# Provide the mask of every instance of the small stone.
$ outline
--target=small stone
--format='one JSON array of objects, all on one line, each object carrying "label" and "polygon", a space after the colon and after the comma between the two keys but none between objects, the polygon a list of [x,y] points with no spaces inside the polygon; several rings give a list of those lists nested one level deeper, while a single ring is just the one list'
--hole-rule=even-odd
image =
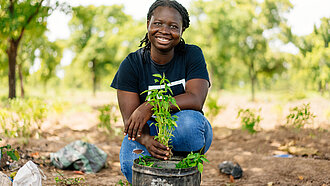
[{"label": "small stone", "polygon": [[238,179],[242,177],[243,173],[243,171],[238,163],[234,164],[233,162],[229,161],[225,161],[223,162],[218,166],[221,173],[228,174],[226,175],[231,175],[236,179]]},{"label": "small stone", "polygon": [[234,166],[233,162],[229,161],[226,161],[222,162],[221,165],[220,163],[218,167],[219,167],[221,173],[228,174],[228,175],[231,174],[232,170],[233,170]]}]

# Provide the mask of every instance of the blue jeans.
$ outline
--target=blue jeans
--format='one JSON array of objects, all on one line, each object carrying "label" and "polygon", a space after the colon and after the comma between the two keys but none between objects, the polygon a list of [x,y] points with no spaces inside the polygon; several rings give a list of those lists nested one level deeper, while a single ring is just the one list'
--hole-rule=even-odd
[{"label": "blue jeans", "polygon": [[[174,137],[171,138],[171,145],[173,146],[172,150],[177,151],[187,151],[185,152],[198,151],[204,147],[204,153],[208,150],[211,144],[213,135],[211,126],[207,119],[203,116],[200,112],[192,110],[183,110],[174,114],[178,116],[178,120],[176,122],[178,127],[173,132]],[[136,141],[128,140],[127,134],[122,142],[119,159],[120,157],[121,170],[124,175],[129,182],[132,183],[132,171],[133,161],[142,155],[134,153],[133,150],[142,150],[142,154],[150,156],[150,155],[145,146],[142,145]],[[156,130],[155,125],[150,126],[150,124],[155,120],[150,120],[147,122],[150,127],[150,135],[155,136],[156,134]]]}]

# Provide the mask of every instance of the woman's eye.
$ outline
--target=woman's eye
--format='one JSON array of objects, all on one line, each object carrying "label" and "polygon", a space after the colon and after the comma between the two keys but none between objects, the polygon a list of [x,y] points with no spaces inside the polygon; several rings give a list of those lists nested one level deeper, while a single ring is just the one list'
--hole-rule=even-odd
[{"label": "woman's eye", "polygon": [[157,22],[153,23],[158,26],[162,24],[158,22]]},{"label": "woman's eye", "polygon": [[169,26],[173,29],[177,29],[179,28],[175,25],[174,25]]}]

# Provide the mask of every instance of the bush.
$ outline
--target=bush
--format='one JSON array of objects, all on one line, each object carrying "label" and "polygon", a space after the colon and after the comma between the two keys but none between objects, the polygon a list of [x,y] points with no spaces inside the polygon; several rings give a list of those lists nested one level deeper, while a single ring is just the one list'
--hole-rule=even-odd
[{"label": "bush", "polygon": [[316,117],[310,110],[310,103],[306,104],[304,104],[300,106],[295,106],[297,107],[290,108],[290,113],[286,118],[287,120],[286,125],[291,127],[298,128],[298,129],[301,128],[305,127],[307,125],[313,124],[314,118]]},{"label": "bush", "polygon": [[119,117],[117,114],[119,111],[117,105],[113,104],[106,104],[99,108],[98,110],[100,113],[99,118],[100,122],[98,125],[99,128],[104,129],[107,134],[110,135],[114,132],[112,125],[113,124],[117,122]]},{"label": "bush", "polygon": [[[247,130],[248,132],[252,134],[256,132],[258,131],[255,129],[259,128],[259,124],[261,120],[260,114],[259,116],[256,112],[256,110],[252,109],[244,109],[240,108],[238,112],[237,118],[240,118],[241,120],[241,125],[243,130]],[[258,111],[259,112],[262,110],[260,109]]]},{"label": "bush", "polygon": [[35,98],[21,99],[23,98],[14,98],[16,99],[11,99],[4,103],[5,107],[0,109],[0,123],[2,131],[6,137],[31,137],[34,131],[39,135],[44,119],[47,117],[48,109],[47,103],[43,100]]}]

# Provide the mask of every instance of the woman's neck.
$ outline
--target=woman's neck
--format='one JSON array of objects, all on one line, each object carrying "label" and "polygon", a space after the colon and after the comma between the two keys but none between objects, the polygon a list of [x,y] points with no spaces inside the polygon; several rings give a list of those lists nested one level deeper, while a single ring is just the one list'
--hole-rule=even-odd
[{"label": "woman's neck", "polygon": [[162,52],[156,49],[157,50],[153,50],[153,48],[152,46],[150,52],[151,52],[150,56],[151,54],[151,59],[158,64],[165,64],[171,61],[174,56],[174,49],[173,49],[170,51],[166,52]]}]

